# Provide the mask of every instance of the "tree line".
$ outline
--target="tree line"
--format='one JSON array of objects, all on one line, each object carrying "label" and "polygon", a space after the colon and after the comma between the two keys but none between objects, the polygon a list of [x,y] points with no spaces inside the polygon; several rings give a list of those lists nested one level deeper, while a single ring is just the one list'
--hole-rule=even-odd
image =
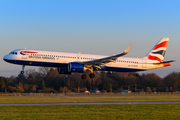
[{"label": "tree line", "polygon": [[[85,79],[81,79],[81,74],[83,73],[72,73],[71,75],[59,74],[58,74],[56,69],[50,68],[39,68],[39,70],[37,71],[31,69],[25,71],[25,74],[19,74],[16,76],[12,76],[8,78],[4,77],[0,77],[0,92],[11,93],[18,93],[16,92],[23,93],[28,93],[35,92],[46,93],[55,92],[53,93],[60,92],[82,92],[88,90],[99,90],[102,92],[119,92],[122,90],[129,90],[135,92],[160,92],[158,91],[167,92],[180,91],[180,73],[178,72],[173,72],[169,74],[165,77],[164,78],[160,78],[159,76],[154,73],[146,74],[141,74],[134,72],[115,72],[111,73],[102,71],[103,72],[94,72],[96,77],[92,79],[88,77]],[[87,76],[89,75],[89,72],[86,72]]]}]

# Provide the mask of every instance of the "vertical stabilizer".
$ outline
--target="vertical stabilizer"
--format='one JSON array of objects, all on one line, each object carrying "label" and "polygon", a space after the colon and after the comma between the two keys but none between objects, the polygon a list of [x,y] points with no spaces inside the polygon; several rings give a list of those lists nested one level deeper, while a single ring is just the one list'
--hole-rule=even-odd
[{"label": "vertical stabilizer", "polygon": [[165,37],[161,39],[155,46],[146,56],[147,59],[151,60],[155,60],[160,62],[164,62],[163,61],[167,47],[169,39],[170,38],[165,38]]}]

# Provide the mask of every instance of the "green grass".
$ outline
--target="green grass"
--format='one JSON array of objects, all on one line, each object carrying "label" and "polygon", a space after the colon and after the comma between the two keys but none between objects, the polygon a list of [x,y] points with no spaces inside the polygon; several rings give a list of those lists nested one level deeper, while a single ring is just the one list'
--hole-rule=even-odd
[{"label": "green grass", "polygon": [[[180,104],[173,104],[151,105],[129,105],[71,105],[37,106],[0,106],[0,119],[10,120],[25,119],[36,119],[41,120],[48,119],[73,119],[71,120],[78,119],[85,119],[89,120],[94,119],[102,120],[131,119],[144,119],[148,120],[157,119],[180,119]],[[180,95],[95,95],[91,96],[87,95],[88,96],[6,96],[0,97],[0,103],[43,103],[76,102],[130,102],[137,101],[141,102],[148,101],[180,101]]]},{"label": "green grass", "polygon": [[0,109],[0,119],[3,120],[3,119],[8,120],[29,119],[48,120],[53,119],[51,120],[58,119],[69,119],[76,120],[74,119],[83,120],[93,120],[91,119],[105,120],[128,119],[140,119],[145,120],[143,119],[149,120],[160,119],[169,120],[176,119],[178,120],[180,117],[180,112],[179,114],[180,109],[180,105],[178,103],[177,105],[171,104],[167,104],[163,105],[73,105],[45,106],[1,106]]},{"label": "green grass", "polygon": [[180,101],[180,95],[94,95],[90,96],[89,95],[85,96],[0,96],[0,104],[3,103],[60,103],[71,102],[69,103],[76,102],[134,102],[157,101]]}]

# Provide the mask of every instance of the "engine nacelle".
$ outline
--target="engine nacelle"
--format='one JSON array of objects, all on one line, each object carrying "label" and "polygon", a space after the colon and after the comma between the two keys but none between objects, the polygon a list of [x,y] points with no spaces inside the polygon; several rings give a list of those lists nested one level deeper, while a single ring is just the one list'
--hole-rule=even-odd
[{"label": "engine nacelle", "polygon": [[68,64],[68,72],[84,72],[86,67],[83,66],[85,65],[80,63],[74,62],[72,62]]},{"label": "engine nacelle", "polygon": [[58,67],[57,69],[57,73],[60,74],[70,74],[72,73],[68,71],[68,68]]}]

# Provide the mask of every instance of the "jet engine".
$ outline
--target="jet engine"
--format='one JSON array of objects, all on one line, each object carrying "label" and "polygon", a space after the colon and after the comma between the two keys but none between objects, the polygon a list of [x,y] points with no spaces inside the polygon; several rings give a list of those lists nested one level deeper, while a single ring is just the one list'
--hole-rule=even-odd
[{"label": "jet engine", "polygon": [[70,62],[68,65],[68,72],[78,72],[82,73],[82,72],[86,71],[86,66],[85,68],[84,64],[75,62]]}]

